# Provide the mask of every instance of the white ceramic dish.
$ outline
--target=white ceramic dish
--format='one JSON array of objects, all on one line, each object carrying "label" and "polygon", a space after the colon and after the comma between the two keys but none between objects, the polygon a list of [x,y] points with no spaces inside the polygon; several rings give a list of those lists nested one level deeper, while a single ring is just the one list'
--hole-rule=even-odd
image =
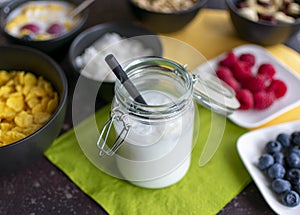
[{"label": "white ceramic dish", "polygon": [[279,200],[277,194],[270,189],[271,184],[265,173],[260,170],[257,166],[258,161],[264,150],[267,141],[277,138],[276,137],[279,133],[284,132],[290,134],[294,131],[300,131],[300,120],[296,120],[298,121],[294,121],[273,126],[269,127],[248,132],[243,135],[239,138],[237,142],[237,146],[238,152],[244,164],[252,177],[258,188],[261,192],[264,198],[269,205],[277,214],[294,215],[300,215],[300,205],[291,208],[283,205]]},{"label": "white ceramic dish", "polygon": [[[287,84],[288,90],[285,96],[278,100],[270,107],[264,110],[238,110],[229,116],[229,119],[238,125],[247,128],[254,128],[262,125],[293,108],[300,104],[300,94],[295,92],[300,92],[300,77],[294,72],[271,55],[267,50],[262,47],[257,45],[247,44],[234,48],[233,51],[236,55],[243,53],[251,53],[255,55],[256,59],[256,63],[253,69],[254,72],[260,64],[265,63],[272,63],[276,70],[275,78],[278,78],[282,80]],[[224,53],[209,61],[205,64],[198,67],[193,73],[197,74],[202,71],[207,71],[214,72],[217,66],[219,61],[224,58],[227,53]]]}]

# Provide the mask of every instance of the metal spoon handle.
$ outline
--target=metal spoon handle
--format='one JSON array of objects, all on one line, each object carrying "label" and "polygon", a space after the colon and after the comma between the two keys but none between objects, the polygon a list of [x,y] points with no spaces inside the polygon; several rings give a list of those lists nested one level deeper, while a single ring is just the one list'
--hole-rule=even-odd
[{"label": "metal spoon handle", "polygon": [[85,9],[96,0],[86,0],[84,1],[73,10],[69,15],[70,18],[72,18],[79,14],[80,13]]},{"label": "metal spoon handle", "polygon": [[116,76],[120,81],[126,89],[130,95],[135,101],[143,104],[147,104],[143,97],[142,96],[138,91],[134,85],[128,77],[126,73],[122,68],[116,59],[112,54],[110,54],[105,57],[105,60],[109,66]]}]

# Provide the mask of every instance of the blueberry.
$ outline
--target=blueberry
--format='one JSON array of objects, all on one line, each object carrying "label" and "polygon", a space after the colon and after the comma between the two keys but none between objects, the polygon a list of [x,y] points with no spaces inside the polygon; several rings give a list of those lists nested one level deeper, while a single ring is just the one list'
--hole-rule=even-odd
[{"label": "blueberry", "polygon": [[269,178],[273,180],[274,179],[279,178],[283,178],[285,174],[285,172],[286,172],[284,167],[282,167],[284,166],[278,163],[273,164],[270,168],[269,166],[269,169],[267,171]]},{"label": "blueberry", "polygon": [[275,161],[273,162],[278,163],[283,165],[284,161],[284,154],[281,152],[276,152],[273,154],[274,160]]},{"label": "blueberry", "polygon": [[280,133],[276,138],[277,141],[280,142],[283,147],[286,148],[290,146],[290,135],[285,133]]},{"label": "blueberry", "polygon": [[287,170],[286,176],[287,180],[288,180],[293,184],[300,184],[300,169],[296,169],[295,168]]},{"label": "blueberry", "polygon": [[280,142],[276,141],[271,141],[267,142],[267,143],[265,147],[266,152],[270,154],[272,154],[276,152],[280,152],[282,148],[282,144],[281,146]]},{"label": "blueberry", "polygon": [[27,35],[22,36],[21,40],[22,39],[28,41],[32,41],[33,39],[33,37],[32,36],[27,34]]},{"label": "blueberry", "polygon": [[280,179],[282,178],[278,178],[274,180],[273,180],[271,185],[273,190],[277,193],[282,193],[291,189],[291,184],[288,180]]},{"label": "blueberry", "polygon": [[286,161],[288,165],[292,168],[299,168],[300,166],[300,158],[297,154],[292,152],[293,153],[289,153],[286,157]]},{"label": "blueberry", "polygon": [[300,133],[298,130],[297,132],[293,132],[291,135],[291,143],[296,146],[300,146]]},{"label": "blueberry", "polygon": [[295,190],[300,196],[300,183],[292,185],[293,190]]},{"label": "blueberry", "polygon": [[268,154],[264,154],[260,156],[258,164],[259,169],[263,170],[268,168],[274,164],[274,159],[272,155]]},{"label": "blueberry", "polygon": [[290,153],[296,153],[299,157],[300,155],[300,146],[294,146],[289,148]]},{"label": "blueberry", "polygon": [[300,202],[299,195],[298,193],[292,190],[284,192],[281,196],[281,199],[283,204],[289,207],[293,207],[297,206]]}]

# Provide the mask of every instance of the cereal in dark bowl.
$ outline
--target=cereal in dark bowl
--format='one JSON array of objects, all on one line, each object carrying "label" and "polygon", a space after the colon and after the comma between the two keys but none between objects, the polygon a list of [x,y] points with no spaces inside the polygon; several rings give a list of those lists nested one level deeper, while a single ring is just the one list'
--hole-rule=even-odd
[{"label": "cereal in dark bowl", "polygon": [[241,38],[253,43],[266,46],[274,45],[285,42],[297,33],[300,29],[300,6],[298,1],[290,0],[275,1],[273,0],[226,0],[227,7],[229,12],[231,21],[236,32]]},{"label": "cereal in dark bowl", "polygon": [[254,1],[244,0],[240,0],[235,4],[241,14],[247,18],[254,21],[259,22],[263,22],[275,25],[279,23],[294,23],[300,16],[300,4],[293,0],[283,0],[279,1],[269,0],[260,0]]},{"label": "cereal in dark bowl", "polygon": [[44,152],[48,149],[54,140],[59,134],[63,125],[66,109],[68,86],[65,74],[58,64],[47,55],[39,51],[32,48],[23,46],[10,45],[0,47],[0,155],[1,159],[0,164],[0,175],[10,173],[25,168],[42,157]]},{"label": "cereal in dark bowl", "polygon": [[206,4],[208,0],[179,0],[175,1],[169,0],[155,0],[151,1],[143,0],[128,0],[133,13],[144,25],[154,31],[164,33],[175,32],[180,30],[187,26],[195,17],[198,13]]},{"label": "cereal in dark bowl", "polygon": [[34,0],[28,1],[22,0],[20,1],[11,1],[2,8],[1,25],[4,34],[10,42],[35,48],[47,53],[53,54],[63,47],[67,46],[83,27],[86,22],[88,15],[88,11],[85,11],[73,17],[70,14],[77,4],[70,0],[57,0],[53,1],[41,0]]}]

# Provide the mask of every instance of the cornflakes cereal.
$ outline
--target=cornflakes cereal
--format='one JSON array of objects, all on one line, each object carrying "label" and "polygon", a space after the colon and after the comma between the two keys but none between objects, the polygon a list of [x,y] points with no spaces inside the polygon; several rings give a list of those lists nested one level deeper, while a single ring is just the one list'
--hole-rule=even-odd
[{"label": "cornflakes cereal", "polygon": [[21,127],[25,127],[25,128],[30,126],[33,122],[33,116],[29,113],[25,112],[27,111],[23,111],[19,113],[15,116],[14,121],[17,126]]},{"label": "cornflakes cereal", "polygon": [[8,72],[7,72],[3,70],[1,70],[0,73],[0,86],[1,86],[7,82],[10,78]]},{"label": "cornflakes cereal", "polygon": [[52,85],[41,76],[38,77],[31,73],[22,71],[9,71],[0,70],[0,147],[20,140],[36,131],[46,123],[51,117],[58,105],[59,100],[57,92],[53,89]]},{"label": "cornflakes cereal", "polygon": [[18,112],[24,109],[24,102],[22,94],[19,95],[15,95],[15,96],[11,94],[11,95],[6,101],[6,105],[11,108],[15,111]]}]

